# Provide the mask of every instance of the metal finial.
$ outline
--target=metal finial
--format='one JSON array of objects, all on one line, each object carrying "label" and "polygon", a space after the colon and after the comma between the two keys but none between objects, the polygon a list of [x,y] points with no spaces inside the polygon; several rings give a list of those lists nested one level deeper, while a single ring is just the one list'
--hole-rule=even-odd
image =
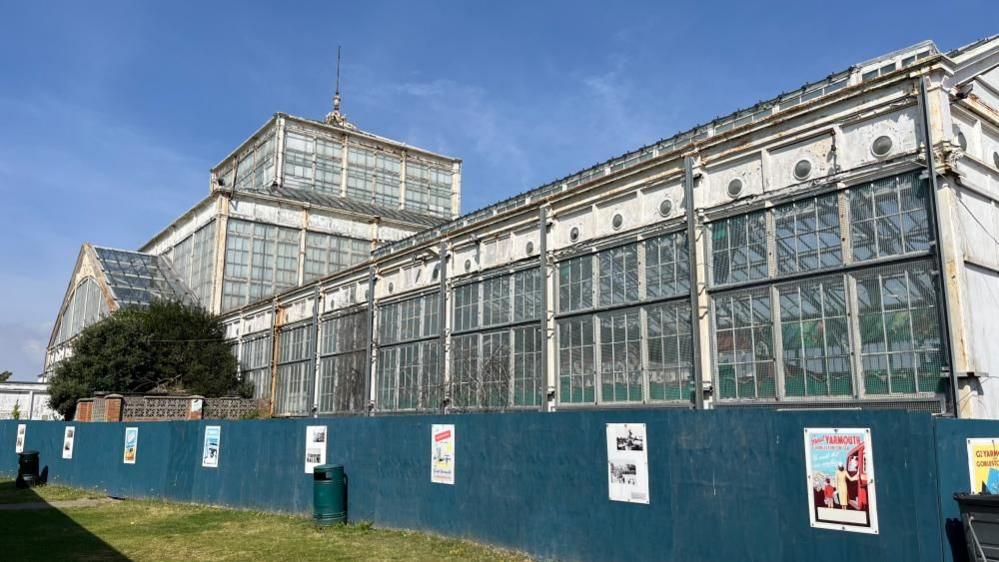
[{"label": "metal finial", "polygon": [[337,56],[336,83],[332,111],[325,117],[325,123],[345,128],[356,129],[356,127],[347,121],[345,116],[341,111],[340,79],[341,59],[341,47],[338,45]]}]

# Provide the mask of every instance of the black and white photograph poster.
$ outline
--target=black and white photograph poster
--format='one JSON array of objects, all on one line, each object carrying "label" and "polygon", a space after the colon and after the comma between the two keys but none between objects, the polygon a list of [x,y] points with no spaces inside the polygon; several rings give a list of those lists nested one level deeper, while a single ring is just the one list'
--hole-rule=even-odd
[{"label": "black and white photograph poster", "polygon": [[606,425],[609,499],[614,501],[649,504],[649,495],[648,466],[646,424],[618,423]]},{"label": "black and white photograph poster", "polygon": [[313,474],[315,467],[326,463],[327,439],[327,426],[307,426],[306,431],[305,458],[305,473],[309,474]]},{"label": "black and white photograph poster", "polygon": [[72,459],[75,437],[75,426],[66,426],[64,432],[64,442],[62,450],[62,459]]},{"label": "black and white photograph poster", "polygon": [[26,434],[26,424],[18,424],[17,429],[16,439],[15,446],[15,453],[22,453],[24,449]]}]

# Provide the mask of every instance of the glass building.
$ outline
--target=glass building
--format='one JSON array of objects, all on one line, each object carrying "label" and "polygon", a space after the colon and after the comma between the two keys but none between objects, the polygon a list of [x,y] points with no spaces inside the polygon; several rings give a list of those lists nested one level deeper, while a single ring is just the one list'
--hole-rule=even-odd
[{"label": "glass building", "polygon": [[[460,162],[359,131],[340,119],[324,123],[278,114],[211,171],[211,195],[139,250],[165,272],[153,291],[184,287],[184,295],[223,315],[242,372],[276,415],[535,410],[653,406],[680,408],[906,408],[976,417],[999,417],[999,390],[987,375],[999,369],[990,335],[999,331],[999,69],[999,39],[991,38],[944,53],[929,41],[901,49],[479,210],[459,216]],[[79,328],[115,310],[117,300],[91,301],[100,291],[77,273],[49,351],[54,362]]]}]

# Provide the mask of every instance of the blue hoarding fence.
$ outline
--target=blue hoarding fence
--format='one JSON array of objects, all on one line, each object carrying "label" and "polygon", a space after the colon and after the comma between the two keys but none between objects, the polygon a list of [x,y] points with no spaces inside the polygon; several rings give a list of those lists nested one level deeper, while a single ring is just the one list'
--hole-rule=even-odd
[{"label": "blue hoarding fence", "polygon": [[[999,422],[935,419],[928,414],[897,411],[798,411],[630,409],[626,410],[465,414],[454,415],[183,422],[107,423],[27,422],[25,448],[38,450],[51,482],[102,490],[117,497],[154,498],[273,511],[312,514],[312,476],[305,471],[306,426],[327,425],[326,463],[343,465],[350,481],[349,517],[383,526],[428,531],[521,550],[539,557],[578,560],[950,561],[964,556],[952,493],[969,489],[965,438],[999,436]],[[804,428],[870,428],[877,496],[878,533],[856,533],[812,527],[809,520],[811,481],[805,466]],[[649,504],[609,501],[605,426],[609,423],[646,424],[649,473]],[[431,483],[431,425],[454,424],[454,485]],[[11,476],[16,470],[15,444],[18,421],[0,421],[0,473]],[[220,426],[216,467],[203,463],[205,426]],[[126,431],[138,427],[134,464],[124,463]],[[61,458],[65,426],[75,427],[73,459]]]}]

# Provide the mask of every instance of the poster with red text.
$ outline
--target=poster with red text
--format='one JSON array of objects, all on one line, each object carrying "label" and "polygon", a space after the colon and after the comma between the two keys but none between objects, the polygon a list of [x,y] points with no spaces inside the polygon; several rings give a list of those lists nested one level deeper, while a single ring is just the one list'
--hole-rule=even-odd
[{"label": "poster with red text", "polygon": [[807,493],[809,501],[811,527],[874,534],[878,534],[877,501],[876,497],[874,459],[869,428],[804,428]]},{"label": "poster with red text", "polygon": [[431,479],[433,483],[454,485],[455,481],[455,428],[453,424],[432,424],[432,439],[431,443],[432,453],[431,463],[432,467]]}]

